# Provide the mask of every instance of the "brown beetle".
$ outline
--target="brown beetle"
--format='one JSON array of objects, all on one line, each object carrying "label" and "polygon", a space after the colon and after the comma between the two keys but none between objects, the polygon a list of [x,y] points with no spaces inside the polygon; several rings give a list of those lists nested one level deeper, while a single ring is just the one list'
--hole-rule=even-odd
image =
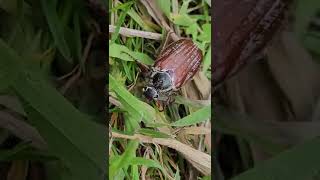
[{"label": "brown beetle", "polygon": [[177,91],[187,82],[192,79],[195,74],[199,68],[203,58],[201,50],[194,44],[192,40],[188,39],[181,39],[170,44],[161,52],[159,56],[156,60],[154,66],[150,68],[147,67],[148,72],[146,76],[147,80],[147,85],[143,89],[143,93],[145,97],[149,100],[164,101],[168,102],[173,92]]}]

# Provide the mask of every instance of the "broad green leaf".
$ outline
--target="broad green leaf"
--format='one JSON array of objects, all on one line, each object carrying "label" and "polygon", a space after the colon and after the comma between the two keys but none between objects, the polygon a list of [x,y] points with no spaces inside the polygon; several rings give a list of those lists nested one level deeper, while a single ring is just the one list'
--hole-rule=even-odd
[{"label": "broad green leaf", "polygon": [[29,143],[23,143],[16,145],[13,149],[9,150],[0,150],[0,161],[2,161],[6,160],[10,157],[24,150],[29,147]]},{"label": "broad green leaf", "polygon": [[24,160],[28,160],[46,162],[56,160],[58,160],[58,158],[52,154],[45,151],[41,151],[25,146],[27,147],[21,148],[23,147],[16,147],[12,150],[0,150],[0,157],[1,161],[5,161]]},{"label": "broad green leaf", "polygon": [[126,147],[126,149],[124,153],[120,156],[115,156],[111,162],[110,160],[109,167],[109,179],[114,179],[115,175],[119,172],[118,171],[127,166],[131,164],[136,155],[136,151],[139,145],[139,142],[137,141],[130,141]]},{"label": "broad green leaf", "polygon": [[179,14],[187,14],[187,12],[189,4],[192,0],[184,0],[179,12]]},{"label": "broad green leaf", "polygon": [[306,36],[303,42],[304,46],[309,50],[317,54],[320,54],[320,50],[319,47],[320,43],[320,39],[319,37],[311,36]]},{"label": "broad green leaf", "polygon": [[126,13],[143,29],[143,30],[151,32],[155,32],[155,30],[146,23],[136,11],[132,8]]},{"label": "broad green leaf", "polygon": [[211,105],[208,105],[187,116],[173,123],[171,123],[171,126],[185,126],[194,125],[196,124],[207,120],[210,119],[211,113]]},{"label": "broad green leaf", "polygon": [[211,47],[210,45],[208,52],[207,52],[203,61],[203,66],[202,71],[205,72],[206,72],[211,65]]},{"label": "broad green leaf", "polygon": [[132,159],[130,163],[132,165],[142,165],[144,166],[157,168],[163,171],[164,173],[164,170],[161,165],[157,162],[153,160],[149,159],[147,159],[140,157],[136,157]]},{"label": "broad green leaf", "polygon": [[125,61],[134,61],[136,60],[144,64],[148,65],[152,65],[154,62],[149,56],[143,53],[138,52],[134,52],[130,50],[125,46],[114,43],[110,44],[109,42],[109,56],[111,57],[118,58]]},{"label": "broad green leaf", "polygon": [[133,135],[134,131],[140,128],[140,124],[139,124],[141,120],[141,118],[137,118],[126,112],[125,114],[124,112],[124,118],[126,119],[125,124],[126,129],[125,133],[129,133],[129,134]]},{"label": "broad green leaf", "polygon": [[202,28],[203,32],[199,34],[201,35],[198,36],[198,40],[205,42],[211,42],[211,24],[207,24],[209,23],[205,24],[202,26]]},{"label": "broad green leaf", "polygon": [[[103,161],[103,156],[104,154],[101,148],[107,143],[100,141],[99,142],[105,144],[97,145],[95,141],[99,140],[98,134],[102,132],[103,128],[99,129],[97,128],[93,129],[93,123],[89,121],[86,122],[88,123],[78,122],[76,127],[71,120],[71,124],[65,123],[71,119],[66,119],[65,118],[64,125],[69,127],[64,128],[58,127],[56,122],[50,122],[35,109],[29,105],[25,105],[25,109],[28,115],[28,119],[37,129],[43,138],[47,141],[50,153],[55,155],[60,158],[67,168],[71,176],[70,179],[80,179],[82,180],[94,178],[99,178],[103,177],[104,173],[104,167],[106,160]],[[83,134],[83,129],[87,130],[88,134]],[[93,154],[94,150],[95,151],[101,155]],[[73,126],[74,130],[67,130]],[[101,134],[99,138],[103,138],[103,134]],[[87,128],[82,126],[86,124]],[[78,130],[80,126],[81,130]],[[90,150],[88,149],[93,148]]]},{"label": "broad green leaf", "polygon": [[16,69],[16,66],[19,62],[19,58],[2,40],[1,38],[0,40],[0,58],[1,56],[0,65],[0,91],[2,91],[8,88],[12,83],[18,75],[18,73]]},{"label": "broad green leaf", "polygon": [[199,27],[197,23],[195,23],[190,26],[186,28],[186,32],[187,34],[191,34],[192,35],[192,39],[196,40],[198,35],[198,29]]},{"label": "broad green leaf", "polygon": [[175,174],[174,180],[180,180],[181,178],[179,169],[178,168]]},{"label": "broad green leaf", "polygon": [[297,34],[299,38],[299,39],[303,39],[304,36],[308,29],[309,24],[311,21],[311,19],[315,17],[318,10],[319,10],[320,6],[320,1],[316,0],[302,1],[304,0],[300,0],[296,1],[296,6],[294,14],[295,18],[294,26],[294,30]]},{"label": "broad green leaf", "polygon": [[320,138],[318,137],[301,145],[292,148],[277,155],[271,159],[260,163],[256,167],[245,172],[231,179],[234,180],[282,180],[286,179],[295,180],[310,180],[319,179],[320,175],[320,156],[318,155],[320,151]]},{"label": "broad green leaf", "polygon": [[72,176],[68,171],[67,166],[66,168],[62,161],[50,161],[45,163],[44,162],[44,166],[46,170],[46,174],[47,180],[68,180],[72,178]]},{"label": "broad green leaf", "polygon": [[104,174],[104,168],[106,160],[105,152],[107,148],[106,141],[106,135],[104,127],[93,122],[81,113],[68,101],[47,81],[43,79],[40,72],[28,69],[29,68],[19,61],[20,57],[10,48],[0,40],[0,52],[5,52],[6,58],[0,61],[0,65],[7,64],[7,68],[11,68],[16,71],[11,76],[16,76],[10,83],[13,88],[24,104],[25,110],[28,115],[28,122],[32,123],[46,141],[49,147],[51,153],[62,159],[73,173],[74,179],[96,179],[100,177]]},{"label": "broad green leaf", "polygon": [[168,18],[170,17],[171,7],[171,0],[157,0],[156,2],[158,6],[162,11]]},{"label": "broad green leaf", "polygon": [[201,180],[211,180],[211,176],[203,176],[205,177],[201,178]]},{"label": "broad green leaf", "polygon": [[196,22],[196,21],[186,14],[172,14],[171,12],[170,16],[173,23],[178,25],[185,26],[190,26]]},{"label": "broad green leaf", "polygon": [[205,0],[205,1],[211,8],[211,0]]},{"label": "broad green leaf", "polygon": [[56,9],[57,0],[41,0],[42,7],[45,15],[51,32],[55,42],[56,46],[64,57],[70,63],[72,62],[70,50],[67,44],[66,40],[64,36],[64,29],[60,21],[57,13],[55,7]]},{"label": "broad green leaf", "polygon": [[134,96],[126,89],[123,86],[119,85],[112,75],[109,74],[109,87],[111,91],[115,92],[118,98],[122,104],[125,108],[124,109],[131,115],[138,119],[144,120],[146,123],[153,122],[155,119],[156,113],[155,115],[155,110],[149,105],[148,104],[141,101]]},{"label": "broad green leaf", "polygon": [[131,175],[132,173],[132,179],[135,180],[139,180],[140,175],[139,174],[139,170],[137,165],[131,165],[131,171],[132,169]]}]

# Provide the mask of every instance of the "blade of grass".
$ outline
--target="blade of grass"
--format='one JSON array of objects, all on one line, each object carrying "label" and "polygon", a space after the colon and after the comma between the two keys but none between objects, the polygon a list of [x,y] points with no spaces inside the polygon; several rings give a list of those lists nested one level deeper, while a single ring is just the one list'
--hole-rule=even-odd
[{"label": "blade of grass", "polygon": [[115,92],[117,96],[127,112],[138,119],[140,119],[146,123],[153,122],[155,119],[156,113],[155,115],[155,110],[149,105],[139,100],[134,96],[126,89],[122,86],[119,85],[114,77],[110,74],[109,75],[109,87],[111,91]]},{"label": "blade of grass", "polygon": [[134,61],[136,60],[144,64],[148,65],[152,65],[154,62],[149,56],[143,53],[138,52],[134,52],[128,49],[126,46],[117,44],[116,43],[110,44],[109,42],[109,56],[112,57],[118,58],[125,61]]},{"label": "blade of grass", "polygon": [[149,159],[147,159],[140,157],[136,157],[134,158],[133,158],[131,162],[130,163],[130,164],[135,165],[142,165],[148,167],[152,167],[160,169],[163,173],[164,171],[164,170],[162,166],[157,162],[153,160]]},{"label": "blade of grass", "polygon": [[64,36],[64,32],[63,27],[60,21],[57,13],[55,9],[56,7],[57,1],[55,0],[41,0],[42,7],[47,20],[47,22],[48,24],[56,45],[60,52],[66,60],[70,63],[72,63],[71,55],[70,50],[68,46]]},{"label": "blade of grass", "polygon": [[257,165],[256,167],[245,172],[232,179],[233,180],[257,180],[255,179],[264,180],[276,179],[305,180],[312,180],[320,178],[320,156],[317,155],[320,151],[320,138],[318,137],[310,141],[303,144],[281,153],[273,158]]},{"label": "blade of grass", "polygon": [[170,17],[171,7],[171,0],[157,0],[156,2],[158,6],[162,11],[168,18]]},{"label": "blade of grass", "polygon": [[210,45],[209,49],[206,54],[203,62],[203,66],[202,71],[205,72],[206,72],[211,65],[211,47]]},{"label": "blade of grass", "polygon": [[115,42],[119,35],[120,28],[123,23],[124,23],[126,15],[133,3],[134,2],[129,2],[122,4],[125,6],[121,9],[124,11],[120,14],[119,20],[118,18],[115,31],[112,35],[111,42],[112,45]]},{"label": "blade of grass", "polygon": [[133,140],[129,142],[124,153],[120,156],[115,156],[115,159],[113,159],[111,164],[109,164],[109,179],[114,179],[115,175],[117,174],[119,170],[129,165],[130,165],[130,163],[134,158],[136,154],[136,149],[138,148],[139,142]]},{"label": "blade of grass", "polygon": [[209,119],[210,119],[211,115],[211,105],[208,105],[187,116],[175,122],[170,124],[172,126],[184,126],[195,125],[197,123],[205,121]]},{"label": "blade of grass", "polygon": [[149,136],[155,138],[170,138],[171,136],[167,134],[157,131],[155,131],[151,129],[142,128],[137,131],[137,132],[141,134]]},{"label": "blade of grass", "polygon": [[[81,60],[82,43],[81,42],[81,33],[79,19],[79,14],[77,13],[75,13],[73,17],[74,32],[74,36],[76,48],[76,54],[78,59]],[[83,65],[83,62],[80,62],[81,65]]]},{"label": "blade of grass", "polygon": [[[20,57],[2,41],[0,41],[0,51],[8,57],[0,61],[0,67],[7,65],[16,70],[12,75],[16,77],[10,84],[24,104],[25,110],[28,115],[28,119],[37,129],[41,135],[46,141],[53,154],[62,159],[72,171],[75,179],[96,179],[104,174],[104,168],[106,160],[105,151],[108,148],[105,142],[106,136],[104,127],[94,123],[81,113],[41,76],[41,72],[28,69],[29,66],[25,66],[20,61]],[[84,128],[89,133],[83,134]]]}]

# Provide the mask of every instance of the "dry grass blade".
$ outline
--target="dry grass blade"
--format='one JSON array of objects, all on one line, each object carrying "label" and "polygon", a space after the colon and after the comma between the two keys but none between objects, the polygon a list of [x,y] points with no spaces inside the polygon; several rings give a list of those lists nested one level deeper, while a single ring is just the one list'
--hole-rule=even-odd
[{"label": "dry grass blade", "polygon": [[193,80],[193,81],[195,84],[198,90],[201,95],[202,98],[203,96],[203,99],[208,99],[210,95],[211,91],[211,83],[208,78],[204,75],[204,73],[200,71],[200,72],[196,74]]},{"label": "dry grass blade", "polygon": [[294,114],[298,120],[309,119],[304,117],[310,117],[311,111],[319,92],[320,88],[320,80],[319,65],[313,61],[311,56],[299,43],[294,37],[294,34],[290,32],[282,32],[275,40],[272,45],[268,49],[268,62],[271,71],[275,79],[279,85],[281,89],[286,95],[290,101],[293,107]]},{"label": "dry grass blade", "polygon": [[[122,36],[133,37],[140,37],[144,38],[157,40],[161,40],[162,35],[158,33],[156,33],[144,31],[137,30],[128,28],[120,27],[119,34],[124,35]],[[109,33],[111,33],[115,32],[116,26],[112,25],[109,25]]]},{"label": "dry grass blade", "polygon": [[1,111],[0,112],[0,127],[8,130],[18,137],[26,141],[31,141],[31,145],[32,145],[37,148],[42,149],[46,149],[47,147],[47,145],[43,138],[42,138],[37,130],[33,127],[28,124],[22,120],[20,120],[9,113]]},{"label": "dry grass blade", "polygon": [[165,19],[163,14],[156,5],[156,2],[153,0],[140,0],[143,5],[145,6],[149,13],[156,22],[157,23],[160,25],[162,25],[168,32],[171,29],[167,23]]},{"label": "dry grass blade", "polygon": [[119,107],[123,105],[120,104],[122,103],[120,102],[113,97],[111,96],[109,96],[109,101],[110,103]]},{"label": "dry grass blade", "polygon": [[[174,32],[173,30],[168,24],[164,15],[159,8],[158,8],[156,3],[155,0],[140,0],[140,1],[146,8],[148,12],[157,23],[158,24],[164,28],[167,32]],[[179,37],[174,33],[170,33],[171,38],[175,41],[179,39]]]},{"label": "dry grass blade", "polygon": [[11,110],[16,112],[24,116],[26,115],[26,114],[18,98],[13,96],[6,95],[2,95],[1,97],[0,95],[0,104]]},{"label": "dry grass blade", "polygon": [[211,133],[211,129],[206,127],[185,127],[184,129],[183,127],[183,132],[186,134],[198,134],[196,135],[205,134],[209,134]]},{"label": "dry grass blade", "polygon": [[113,137],[116,138],[134,139],[144,143],[151,143],[163,145],[171,148],[176,150],[185,156],[188,161],[196,167],[199,171],[205,175],[210,175],[211,173],[211,156],[205,153],[200,151],[193,148],[174,139],[164,138],[151,138],[151,137],[138,134],[136,134],[132,136],[121,134],[116,132],[112,132]]}]

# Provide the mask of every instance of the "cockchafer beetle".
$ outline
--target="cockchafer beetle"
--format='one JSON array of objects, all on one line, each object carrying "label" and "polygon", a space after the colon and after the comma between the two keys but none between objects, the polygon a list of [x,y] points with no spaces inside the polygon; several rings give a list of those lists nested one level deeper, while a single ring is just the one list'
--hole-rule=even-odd
[{"label": "cockchafer beetle", "polygon": [[203,58],[202,52],[192,40],[183,38],[176,41],[168,45],[160,54],[151,68],[147,66],[139,64],[143,71],[145,71],[145,75],[144,75],[147,80],[147,84],[143,89],[143,94],[149,101],[154,100],[157,102],[160,101],[168,103],[168,102],[172,102],[173,99],[171,98],[172,94],[180,89],[187,82],[193,78],[193,77],[199,69]]}]

